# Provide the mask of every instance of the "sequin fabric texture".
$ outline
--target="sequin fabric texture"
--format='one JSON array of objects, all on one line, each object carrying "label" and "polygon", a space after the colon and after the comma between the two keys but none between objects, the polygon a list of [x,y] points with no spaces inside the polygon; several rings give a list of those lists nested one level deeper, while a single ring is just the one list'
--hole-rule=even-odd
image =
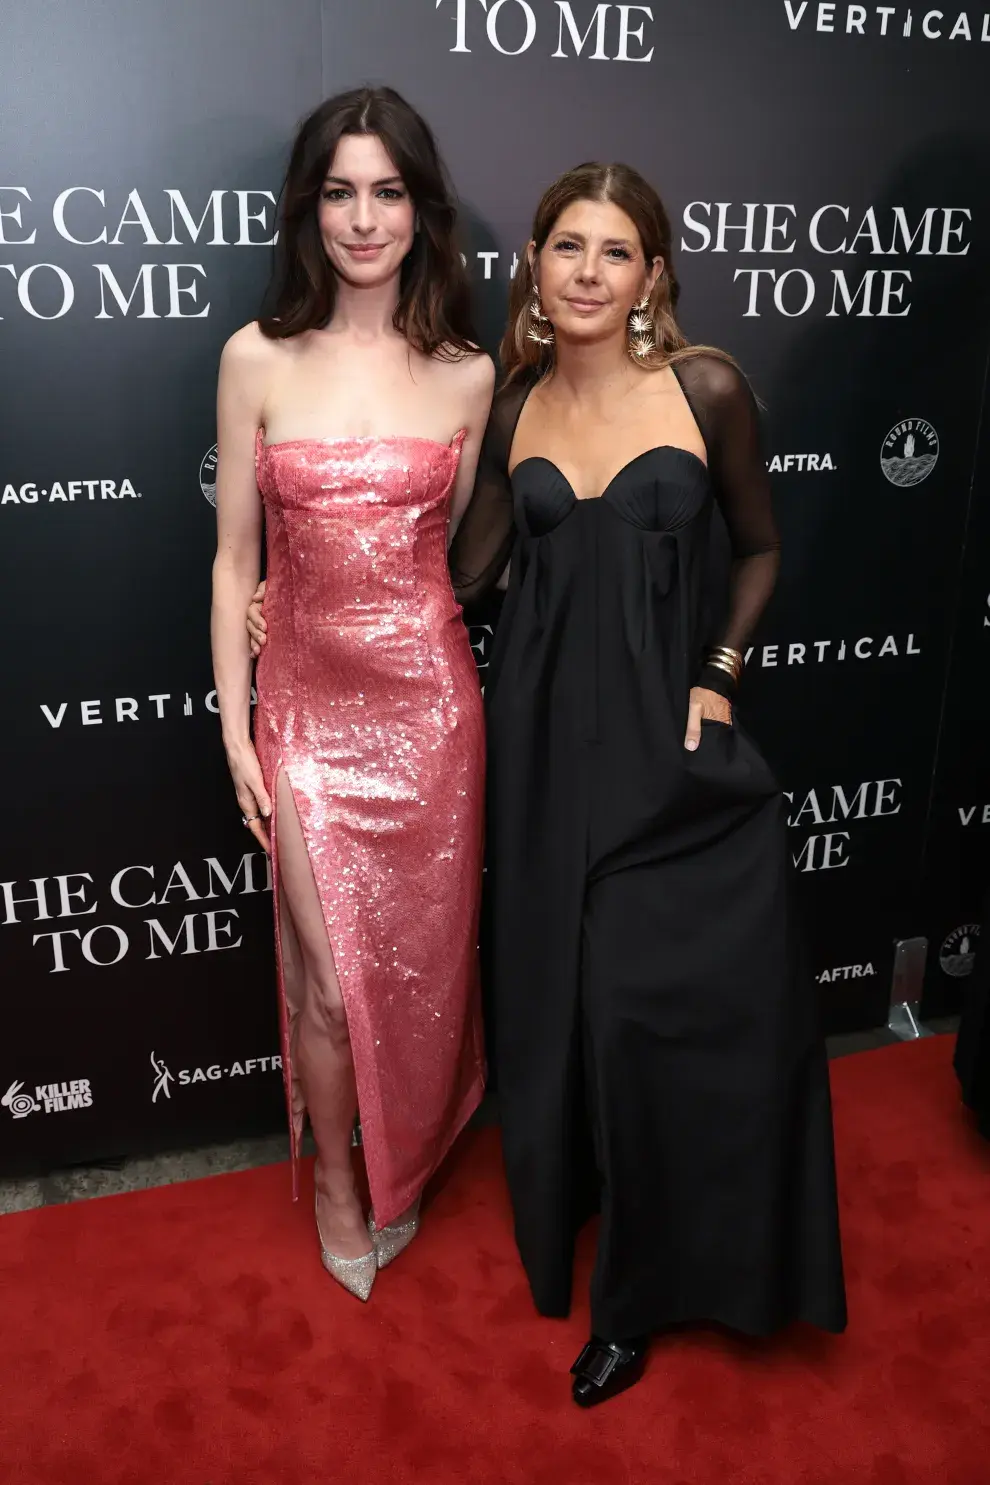
[{"label": "sequin fabric texture", "polygon": [[[379,1223],[388,1224],[409,1207],[480,1100],[484,1079],[476,952],[483,826],[484,723],[477,671],[447,572],[446,541],[449,500],[464,434],[447,446],[415,437],[307,440],[265,445],[259,430],[256,469],[266,511],[268,641],[257,667],[256,747],[271,798],[281,769],[290,784],[318,890],[347,1014],[372,1203]],[[273,855],[283,1060],[291,1130],[294,1191],[297,1195],[303,1102],[292,1066],[296,993],[287,994],[279,931],[278,819]]]}]

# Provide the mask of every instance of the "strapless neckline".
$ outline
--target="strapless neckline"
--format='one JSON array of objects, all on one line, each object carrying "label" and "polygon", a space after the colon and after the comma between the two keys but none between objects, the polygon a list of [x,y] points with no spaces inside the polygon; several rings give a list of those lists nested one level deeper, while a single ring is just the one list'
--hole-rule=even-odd
[{"label": "strapless neckline", "polygon": [[576,504],[594,503],[606,497],[619,480],[638,464],[655,455],[666,453],[682,456],[700,468],[705,476],[709,475],[708,465],[701,457],[692,451],[677,445],[661,444],[642,451],[624,464],[609,481],[599,495],[591,497],[579,497],[567,476],[552,459],[537,455],[528,456],[517,463],[510,473],[510,481],[514,481],[520,470],[528,464],[543,464],[548,466],[562,479]]},{"label": "strapless neckline", "polygon": [[326,447],[355,445],[367,443],[405,443],[422,444],[453,453],[467,434],[467,428],[459,429],[448,443],[417,435],[398,434],[392,435],[346,435],[327,438],[312,436],[265,443],[264,430],[259,428],[256,435],[259,448],[269,450],[310,445]]}]

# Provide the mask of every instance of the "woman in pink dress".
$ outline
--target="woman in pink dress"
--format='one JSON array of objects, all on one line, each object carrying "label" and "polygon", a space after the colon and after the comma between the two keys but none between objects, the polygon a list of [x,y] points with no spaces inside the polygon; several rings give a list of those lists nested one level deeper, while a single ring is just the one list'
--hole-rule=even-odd
[{"label": "woman in pink dress", "polygon": [[[304,1116],[308,1114],[316,1144],[316,1220],[324,1266],[351,1292],[367,1300],[376,1274],[415,1235],[421,1190],[480,1100],[484,1071],[475,960],[482,835],[484,732],[477,673],[447,572],[446,543],[470,494],[493,387],[494,367],[471,340],[466,277],[454,240],[455,209],[433,138],[425,122],[391,89],[361,89],[327,101],[302,124],[293,148],[284,191],[280,265],[271,315],[238,330],[223,349],[218,390],[218,550],[214,568],[213,655],[224,742],[243,822],[272,855],[283,1060],[290,1117],[294,1196]],[[263,527],[267,535],[267,647],[258,668],[254,740],[250,728],[251,659],[243,614],[258,581]],[[367,1220],[354,1184],[350,1139],[359,1113],[373,1211]]]}]

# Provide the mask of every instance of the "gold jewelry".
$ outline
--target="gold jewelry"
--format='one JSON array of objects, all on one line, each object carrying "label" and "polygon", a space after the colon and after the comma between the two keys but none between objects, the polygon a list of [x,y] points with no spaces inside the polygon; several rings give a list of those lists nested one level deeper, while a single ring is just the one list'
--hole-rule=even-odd
[{"label": "gold jewelry", "polygon": [[725,646],[720,646],[712,648],[707,658],[707,663],[722,670],[731,676],[734,681],[738,681],[744,665],[744,656],[738,651]]},{"label": "gold jewelry", "polygon": [[653,322],[648,313],[650,294],[646,294],[631,312],[628,326],[630,354],[637,359],[645,359],[655,351],[655,340],[653,334]]},{"label": "gold jewelry", "polygon": [[533,293],[529,308],[529,314],[533,322],[527,332],[527,338],[542,347],[547,348],[554,346],[554,331],[549,319],[543,311],[538,287],[534,286]]}]

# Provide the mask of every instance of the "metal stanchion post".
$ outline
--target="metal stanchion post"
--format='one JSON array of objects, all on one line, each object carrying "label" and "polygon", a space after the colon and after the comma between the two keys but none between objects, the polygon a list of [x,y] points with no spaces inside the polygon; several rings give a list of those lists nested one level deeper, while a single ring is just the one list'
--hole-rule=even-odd
[{"label": "metal stanchion post", "polygon": [[896,942],[891,991],[891,998],[887,1029],[901,1040],[911,1040],[935,1034],[920,1020],[920,1005],[923,987],[928,945],[927,938],[919,937]]}]

